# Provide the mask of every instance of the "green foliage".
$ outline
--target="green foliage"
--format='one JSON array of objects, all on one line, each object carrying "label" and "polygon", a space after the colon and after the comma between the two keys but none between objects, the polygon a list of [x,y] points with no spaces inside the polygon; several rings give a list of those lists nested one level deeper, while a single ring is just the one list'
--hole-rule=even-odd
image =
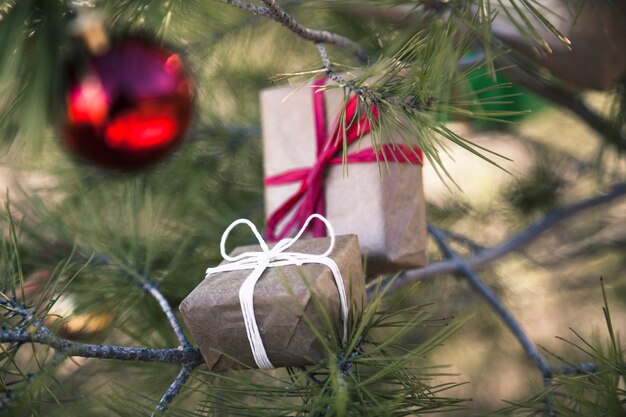
[{"label": "green foliage", "polygon": [[[83,314],[112,314],[112,324],[100,333],[76,335],[82,342],[157,347],[175,347],[177,342],[159,308],[128,277],[150,276],[174,306],[196,285],[206,267],[218,262],[218,236],[234,218],[247,217],[260,224],[262,213],[262,185],[258,95],[272,74],[312,69],[307,75],[323,74],[315,48],[276,24],[218,2],[177,0],[141,1],[120,0],[95,2],[105,11],[114,34],[140,30],[183,49],[195,75],[199,110],[187,144],[166,164],[132,176],[108,174],[74,163],[43,141],[51,138],[63,108],[64,59],[76,46],[70,32],[73,13],[70,1],[8,0],[0,2],[0,140],[21,149],[31,142],[43,152],[35,157],[28,151],[20,161],[25,175],[35,168],[54,183],[32,194],[28,187],[3,227],[0,300],[19,299],[40,318],[55,316],[54,308],[67,295],[75,301],[74,309],[54,329]],[[536,24],[551,26],[538,16],[547,14],[531,0],[455,0],[425,16],[416,27],[386,26],[344,13],[340,16],[323,2],[284,2],[304,24],[335,30],[362,43],[375,57],[367,67],[354,69],[353,58],[341,49],[328,47],[338,70],[347,72],[345,87],[363,88],[365,109],[375,102],[381,111],[381,122],[375,125],[375,142],[380,144],[391,130],[399,130],[408,143],[421,146],[435,167],[440,162],[439,153],[451,141],[489,159],[488,151],[472,144],[452,132],[441,120],[454,117],[487,119],[512,113],[475,110],[479,101],[464,85],[471,70],[491,66],[490,47],[485,61],[461,70],[457,66],[477,34],[482,45],[491,44],[490,24],[497,4],[508,5],[510,19],[520,26],[538,50],[545,47],[537,35]],[[430,383],[439,371],[424,358],[459,326],[450,324],[434,337],[411,347],[402,337],[431,325],[423,307],[404,308],[376,297],[353,327],[348,357],[332,356],[325,365],[276,373],[236,372],[220,375],[198,371],[167,415],[180,416],[215,414],[260,415],[353,415],[396,416],[456,409],[464,404],[446,392],[455,385]],[[10,406],[0,407],[0,414],[14,416],[148,415],[176,374],[176,369],[163,365],[72,361],[35,345],[2,345],[0,355],[0,389]],[[556,387],[565,415],[591,398],[601,404],[623,405],[623,390],[609,370],[623,351],[610,352],[610,346],[595,350],[583,343],[584,347],[606,372],[565,379]],[[552,203],[557,196],[553,186],[531,195],[523,182],[520,196],[531,213],[538,201]],[[6,328],[28,327],[33,319],[9,315],[1,317]],[[33,292],[25,292],[37,272],[47,271],[51,276]],[[543,394],[514,412],[540,412]],[[545,173],[539,170],[528,178],[529,185],[536,185]],[[445,23],[440,17],[446,6],[456,18]],[[450,221],[450,209],[434,213],[441,221]],[[234,233],[236,244],[245,243],[247,238]],[[507,102],[506,93],[488,101]],[[401,3],[396,0],[371,2],[377,4]],[[623,99],[618,114],[623,118]]]},{"label": "green foliage", "polygon": [[551,355],[562,363],[562,375],[556,375],[550,387],[526,401],[515,403],[492,416],[534,416],[555,415],[569,417],[579,416],[600,417],[621,417],[626,415],[626,368],[624,348],[612,320],[604,286],[602,283],[604,304],[603,309],[607,333],[603,338],[590,341],[571,328],[574,336],[573,340],[559,338],[584,357],[584,363],[575,363],[555,354]]},{"label": "green foliage", "polygon": [[555,163],[554,158],[542,157],[529,173],[518,181],[504,192],[504,197],[511,207],[524,218],[532,217],[538,213],[543,213],[547,212],[555,207],[559,201],[563,186],[563,180],[555,170],[559,165]]},{"label": "green foliage", "polygon": [[[329,346],[329,360],[325,363],[303,369],[293,369],[270,371],[233,371],[223,374],[200,372],[197,377],[201,382],[196,391],[204,401],[197,411],[172,410],[174,416],[227,415],[242,416],[405,416],[431,412],[449,411],[464,407],[464,400],[446,396],[447,391],[458,385],[451,383],[430,384],[431,379],[442,373],[439,368],[430,364],[427,359],[429,353],[440,345],[458,329],[462,322],[451,323],[430,319],[424,306],[404,306],[403,301],[415,291],[406,291],[401,297],[383,298],[382,293],[374,297],[364,310],[353,312],[350,337],[343,349],[339,340],[333,340],[334,346]],[[406,336],[428,326],[443,326],[439,332],[421,343],[412,346],[406,343]]]},{"label": "green foliage", "polygon": [[[338,415],[398,416],[454,409],[463,405],[462,400],[444,395],[457,384],[428,384],[441,371],[427,362],[428,354],[456,331],[462,322],[452,324],[430,319],[423,306],[406,306],[405,299],[413,293],[407,290],[395,298],[384,297],[381,290],[363,311],[353,311],[349,340],[342,350],[339,339],[328,340],[321,336],[329,353],[329,362],[304,369],[277,370],[270,373],[259,371],[243,371],[215,374],[204,371],[194,373],[192,382],[177,402],[181,407],[170,409],[169,416],[205,415],[210,412],[225,415]],[[154,388],[172,377],[170,373],[160,371],[159,365],[118,363],[107,366],[102,361],[86,366],[81,373],[97,376],[98,382],[87,384],[79,374],[66,379],[58,374],[60,366],[68,362],[68,358],[40,345],[5,344],[0,359],[0,390],[4,395],[2,411],[14,416],[26,415],[69,416],[88,414],[129,416],[147,413],[153,406]],[[108,308],[129,314],[115,323],[127,344],[160,347],[175,344],[158,318],[161,313],[137,298],[141,289],[133,287],[131,275],[137,272],[125,267],[129,260],[110,258],[119,267],[111,270],[111,264],[102,264],[96,256],[83,266],[79,263],[81,248],[77,247],[71,258],[60,264],[43,286],[25,293],[33,285],[24,276],[17,229],[7,211],[8,234],[3,246],[3,283],[7,288],[0,296],[4,301],[18,301],[17,306],[36,313],[28,316],[5,314],[2,323],[2,331],[34,328],[35,321],[51,319],[53,306],[69,291],[92,303],[107,304],[105,297],[115,295]],[[444,326],[434,336],[413,346],[404,341],[408,334],[433,326]],[[92,283],[82,292],[79,283],[87,277]],[[201,405],[191,412],[189,405],[199,401]],[[11,313],[12,307],[3,305],[4,313]],[[104,340],[100,337],[102,344],[115,335],[109,334]]]},{"label": "green foliage", "polygon": [[68,10],[61,1],[45,1],[28,0],[24,1],[3,1],[0,7],[0,90],[3,98],[0,102],[0,106],[3,110],[0,116],[0,130],[3,143],[18,136],[30,138],[41,136],[42,128],[46,123],[53,123],[52,114],[56,104],[61,102],[63,75],[62,52],[67,43],[68,21]]},{"label": "green foliage", "polygon": [[[353,84],[365,86],[364,77],[375,74],[377,79],[366,86],[373,92],[369,99],[380,105],[384,122],[378,135],[386,140],[390,129],[399,127],[413,143],[423,147],[429,160],[439,165],[437,150],[445,145],[437,135],[463,146],[482,156],[484,150],[472,145],[434,120],[435,113],[490,119],[493,113],[468,109],[468,101],[475,100],[467,95],[454,99],[448,91],[458,87],[460,78],[456,72],[456,65],[466,47],[469,33],[489,35],[489,27],[494,11],[488,0],[453,1],[445,6],[457,17],[444,24],[435,13],[427,22],[427,27],[418,31],[410,28],[388,32],[389,40],[380,51],[387,59],[381,59],[353,80]],[[78,47],[78,41],[71,36],[73,18],[77,8],[69,1],[42,2],[30,0],[21,2],[5,1],[0,9],[0,88],[5,89],[0,132],[4,142],[19,136],[22,143],[35,142],[40,150],[46,127],[56,127],[63,117],[64,60]],[[119,0],[100,3],[109,18],[113,33],[143,31],[187,49],[192,66],[198,65],[199,95],[211,92],[213,83],[221,84],[224,72],[206,77],[206,72],[201,70],[203,55],[210,52],[227,34],[239,31],[241,22],[245,20],[248,27],[258,23],[227,5],[211,2],[163,0],[159,2]],[[504,9],[511,19],[534,41],[539,42],[534,24],[552,27],[532,2],[525,0],[509,0]],[[218,110],[204,107],[200,117],[205,122]],[[370,40],[365,43],[378,50],[368,31],[362,30],[361,34]],[[267,40],[278,48],[282,34]],[[277,50],[270,55],[278,59]],[[487,65],[491,65],[491,57],[487,56]],[[239,91],[256,91],[239,87]],[[231,78],[237,75],[229,68]],[[459,34],[461,25],[467,29]],[[349,27],[357,20],[351,18]],[[213,98],[219,102],[223,95]],[[264,77],[273,74],[269,70]],[[538,21],[532,22],[529,15]],[[506,111],[499,115],[511,114]]]}]

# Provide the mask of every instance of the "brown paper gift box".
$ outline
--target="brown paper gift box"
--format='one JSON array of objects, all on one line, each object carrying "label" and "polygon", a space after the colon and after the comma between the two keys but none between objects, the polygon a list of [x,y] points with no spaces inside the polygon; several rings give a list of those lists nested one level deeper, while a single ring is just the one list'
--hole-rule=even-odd
[{"label": "brown paper gift box", "polygon": [[[327,359],[327,353],[307,322],[302,318],[302,311],[319,332],[338,340],[342,326],[338,291],[330,268],[320,264],[306,264],[267,268],[256,285],[254,293],[254,309],[262,340],[270,360],[275,367],[304,366],[319,363]],[[247,336],[239,299],[239,289],[252,270],[217,273],[206,278],[182,301],[180,308],[184,321],[199,347],[209,369],[217,372],[231,369],[256,368]],[[351,312],[361,310],[365,301],[364,280],[358,240],[355,235],[337,236],[334,248],[329,257],[335,261],[342,275]],[[300,239],[290,247],[289,252],[310,253],[323,253],[329,246],[330,238]],[[313,291],[336,328],[328,330],[314,303],[309,288]],[[231,256],[250,251],[261,251],[260,246],[247,246],[235,249]],[[293,294],[285,287],[285,280]],[[335,331],[334,335],[329,334],[330,330]]]},{"label": "brown paper gift box", "polygon": [[[367,261],[367,274],[393,272],[403,269],[424,266],[426,262],[426,243],[427,237],[421,165],[405,163],[391,163],[379,168],[376,163],[354,163],[348,165],[348,176],[341,165],[333,165],[328,169],[325,183],[326,217],[332,224],[337,234],[356,234]],[[313,166],[316,156],[316,148],[313,105],[311,88],[305,87],[296,91],[289,86],[266,89],[261,94],[265,177],[270,177],[292,169]],[[265,209],[267,218],[273,212],[299,188],[300,182],[291,184],[265,187]],[[325,91],[327,118],[329,129],[340,109],[343,95],[342,89],[330,89]],[[372,146],[370,136],[365,134],[362,139],[348,147],[348,153]]]}]

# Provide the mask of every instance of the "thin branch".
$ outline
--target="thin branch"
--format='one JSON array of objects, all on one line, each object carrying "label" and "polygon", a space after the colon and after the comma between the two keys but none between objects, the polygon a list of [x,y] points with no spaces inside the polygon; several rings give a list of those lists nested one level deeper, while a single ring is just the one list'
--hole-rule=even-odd
[{"label": "thin branch", "polygon": [[226,3],[251,13],[255,15],[260,15],[272,18],[272,12],[267,8],[253,4],[240,0],[222,0]]},{"label": "thin branch", "polygon": [[457,242],[467,247],[475,252],[480,252],[486,249],[485,247],[477,243],[471,239],[465,236],[450,230],[438,229],[438,230],[445,235],[448,240],[452,240]]},{"label": "thin branch", "polygon": [[[535,240],[542,234],[568,218],[585,211],[614,201],[626,195],[626,183],[615,185],[607,194],[580,201],[546,215],[543,219],[501,244],[492,248],[487,249],[463,261],[474,271],[512,252],[520,250]],[[432,264],[420,269],[407,270],[387,287],[387,291],[395,291],[407,284],[441,275],[462,272],[458,263],[453,260],[448,260]],[[371,285],[368,292],[374,291],[375,286]],[[392,277],[386,280],[391,281]]]},{"label": "thin branch", "polygon": [[553,375],[585,375],[594,373],[598,372],[598,368],[596,364],[590,362],[586,363],[582,363],[578,365],[566,365],[559,367],[553,368]]},{"label": "thin branch", "polygon": [[183,329],[177,318],[175,316],[170,305],[163,295],[157,290],[156,286],[153,282],[148,280],[148,282],[143,285],[143,288],[153,296],[158,302],[161,308],[167,317],[170,325],[174,331],[179,341],[182,348],[187,349],[191,348],[191,345],[184,333]]},{"label": "thin branch", "polygon": [[275,0],[261,0],[270,12],[268,16],[296,34],[303,39],[319,43],[331,44],[351,51],[361,62],[365,63],[369,60],[367,54],[363,48],[349,38],[324,30],[315,30],[305,27],[282,9]]},{"label": "thin branch", "polygon": [[173,401],[189,378],[190,374],[197,365],[198,364],[189,364],[182,367],[181,370],[161,399],[151,417],[155,417],[164,413],[167,409],[170,403]]},{"label": "thin branch", "polygon": [[[142,279],[128,273],[105,257],[99,257],[102,263],[111,266],[127,277],[155,298],[164,312],[180,343],[180,347],[172,349],[154,349],[150,348],[87,344],[72,341],[59,337],[50,331],[36,315],[25,306],[0,293],[0,307],[4,308],[9,315],[22,317],[23,322],[12,329],[3,329],[0,333],[0,343],[10,343],[15,344],[34,343],[49,346],[57,352],[57,357],[65,358],[74,356],[90,358],[166,363],[176,363],[182,365],[182,369],[158,403],[155,412],[162,413],[179,393],[192,371],[203,362],[199,349],[192,347],[185,335],[182,327],[165,297],[158,290],[155,283],[145,275]],[[1,406],[11,400],[7,396],[7,400],[0,401]]]},{"label": "thin branch", "polygon": [[147,292],[154,298],[155,298],[168,320],[183,349],[190,349],[191,345],[186,336],[180,323],[176,317],[171,307],[166,299],[157,288],[157,283],[144,273],[143,276],[143,280],[129,273],[109,259],[104,256],[99,256],[98,258],[100,262],[114,268]]},{"label": "thin branch", "polygon": [[[375,92],[372,90],[359,85],[353,80],[348,80],[344,78],[335,71],[326,51],[324,44],[320,42],[316,42],[317,47],[326,73],[328,78],[335,82],[340,86],[346,88],[367,102],[374,104],[378,104],[383,101],[393,105],[400,106],[408,113],[415,111],[422,111],[425,107],[421,101],[412,98],[408,98],[403,100],[396,96],[389,96],[379,92]],[[425,106],[430,108],[431,104]]]},{"label": "thin branch", "polygon": [[201,363],[202,359],[199,350],[195,348],[185,350],[177,348],[165,349],[160,349],[106,345],[89,344],[72,341],[58,337],[51,332],[44,325],[34,330],[4,330],[0,332],[0,343],[35,343],[48,346],[69,357],[75,356],[88,358],[111,359],[130,361],[189,364]]},{"label": "thin branch", "polygon": [[518,340],[528,355],[541,372],[545,380],[549,380],[552,376],[552,372],[550,367],[541,354],[535,345],[530,339],[514,317],[510,312],[502,303],[492,289],[485,284],[476,273],[472,270],[468,264],[455,253],[447,242],[443,233],[430,225],[429,230],[430,234],[434,237],[445,256],[457,264],[459,272],[461,272],[476,291],[484,297],[484,298],[500,316],[508,327]]},{"label": "thin branch", "polygon": [[375,95],[371,91],[367,91],[363,88],[355,84],[354,80],[347,80],[334,71],[332,63],[329,58],[324,44],[320,42],[314,43],[317,47],[328,78],[335,82],[339,85],[348,89],[363,98],[368,99],[375,103],[381,99]]},{"label": "thin branch", "polygon": [[23,304],[20,304],[13,300],[7,297],[4,293],[0,293],[0,306],[4,307],[7,310],[21,316],[27,320],[33,320],[36,316],[28,310]]},{"label": "thin branch", "polygon": [[[140,279],[133,275],[128,273],[105,257],[99,257],[103,262],[116,268],[123,274],[137,284],[156,299],[169,322],[180,343],[180,348],[175,350],[169,349],[164,352],[158,352],[159,356],[165,359],[175,352],[184,352],[190,359],[182,362],[176,362],[184,365],[177,376],[156,406],[152,416],[162,414],[179,393],[182,388],[187,381],[191,372],[203,362],[203,361],[198,349],[193,347],[188,340],[180,323],[176,317],[168,301],[158,289],[156,284],[147,274],[143,274],[143,279]],[[155,362],[159,360],[149,360]]]},{"label": "thin branch", "polygon": [[[330,60],[324,44],[320,42],[316,42],[315,44],[318,49],[323,65],[329,78],[339,84],[348,86],[348,82],[344,78],[340,76],[335,72],[331,61]],[[359,94],[356,90],[355,93]]]}]

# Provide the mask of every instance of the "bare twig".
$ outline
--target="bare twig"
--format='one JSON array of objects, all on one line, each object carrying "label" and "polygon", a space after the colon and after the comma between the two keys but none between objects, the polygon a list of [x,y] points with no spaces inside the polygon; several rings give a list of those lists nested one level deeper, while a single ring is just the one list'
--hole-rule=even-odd
[{"label": "bare twig", "polygon": [[168,302],[161,292],[157,290],[157,285],[147,274],[143,274],[143,280],[125,272],[106,258],[100,257],[104,262],[115,267],[122,273],[128,277],[156,299],[169,322],[180,343],[180,348],[175,350],[188,353],[191,357],[188,361],[178,362],[183,365],[181,370],[178,375],[167,390],[155,408],[151,416],[162,414],[179,393],[182,388],[187,381],[191,372],[202,363],[202,358],[197,348],[192,347],[185,334],[181,325]]},{"label": "bare twig", "polygon": [[152,281],[148,281],[142,287],[153,296],[158,302],[161,308],[167,317],[169,322],[177,337],[183,349],[187,349],[191,348],[191,345],[184,333],[183,328],[174,314],[171,307],[163,295],[157,290],[156,285]]},{"label": "bare twig", "polygon": [[594,373],[598,371],[598,368],[596,364],[589,362],[576,365],[566,365],[559,367],[553,368],[553,375],[584,375]]},{"label": "bare twig", "polygon": [[261,0],[267,7],[262,7],[247,3],[240,0],[223,0],[227,3],[252,13],[262,15],[270,18],[276,21],[302,38],[317,43],[331,44],[351,51],[361,62],[365,63],[369,60],[367,54],[363,48],[347,37],[331,32],[324,30],[316,30],[308,28],[297,21],[280,7],[275,0]]},{"label": "bare twig", "polygon": [[264,7],[253,4],[240,0],[222,0],[226,3],[234,6],[238,8],[249,12],[256,15],[261,15],[269,17],[272,17],[272,14],[270,10]]},{"label": "bare twig", "polygon": [[165,349],[157,349],[147,348],[89,344],[71,341],[54,335],[47,327],[42,325],[34,329],[4,330],[0,332],[0,343],[35,343],[48,346],[69,357],[75,356],[89,358],[111,359],[133,361],[186,364],[191,363],[200,363],[201,357],[199,350],[194,348],[185,350],[177,348]]},{"label": "bare twig", "polygon": [[166,411],[170,403],[173,401],[189,378],[190,375],[193,370],[199,364],[187,364],[182,367],[179,373],[161,399],[151,417],[155,417],[161,414]]},{"label": "bare twig", "polygon": [[[482,267],[511,252],[520,250],[532,242],[542,234],[563,221],[579,213],[614,201],[626,195],[626,184],[619,184],[606,194],[581,201],[555,211],[547,215],[541,220],[498,246],[484,250],[464,260],[468,267],[475,270]],[[453,260],[447,260],[429,265],[423,268],[407,270],[387,287],[387,291],[394,291],[407,284],[441,275],[462,272],[458,263]],[[369,290],[374,291],[374,284]]]},{"label": "bare twig", "polygon": [[472,286],[492,307],[500,316],[508,327],[518,340],[528,355],[538,368],[547,382],[552,376],[552,372],[550,367],[537,348],[519,324],[515,318],[499,299],[492,289],[487,286],[474,271],[470,268],[468,264],[455,253],[447,242],[443,233],[434,227],[429,226],[429,231],[446,257],[457,264],[458,269],[465,277]]},{"label": "bare twig", "polygon": [[445,235],[448,240],[452,240],[457,242],[464,246],[465,246],[475,252],[480,252],[486,249],[485,247],[475,242],[471,239],[465,236],[450,230],[438,229],[438,230]]},{"label": "bare twig", "polygon": [[349,83],[345,79],[337,74],[334,70],[332,63],[329,58],[324,44],[320,42],[316,42],[316,47],[317,47],[324,67],[326,71],[328,77],[339,84],[343,85],[347,85]]},{"label": "bare twig", "polygon": [[184,349],[192,348],[188,340],[179,321],[175,316],[171,307],[166,299],[157,288],[157,283],[146,274],[143,274],[143,278],[140,278],[127,272],[121,267],[108,258],[103,256],[99,256],[98,259],[101,263],[109,266],[117,270],[148,293],[154,298],[155,298],[162,310],[165,314],[170,324],[180,343],[180,346]]}]

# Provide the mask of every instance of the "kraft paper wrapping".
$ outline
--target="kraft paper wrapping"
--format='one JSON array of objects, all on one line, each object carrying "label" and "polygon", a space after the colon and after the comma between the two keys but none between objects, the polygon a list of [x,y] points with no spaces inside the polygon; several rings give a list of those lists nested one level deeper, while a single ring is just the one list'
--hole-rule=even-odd
[{"label": "kraft paper wrapping", "polygon": [[[332,224],[337,234],[356,234],[367,261],[367,273],[372,274],[425,266],[427,233],[421,165],[408,163],[398,164],[391,162],[387,165],[372,163],[352,163],[347,166],[347,173],[342,165],[333,165],[328,169],[325,183],[326,217]],[[316,156],[314,116],[311,88],[305,87],[295,92],[288,86],[266,89],[261,94],[265,177],[272,176],[293,169],[313,166]],[[265,187],[265,208],[267,217],[273,212],[299,188],[299,182],[291,184]],[[341,107],[344,92],[340,89],[330,89],[325,92],[328,128],[330,129]],[[371,147],[371,135],[367,135],[349,147],[348,152]],[[397,137],[395,142],[402,143]]]},{"label": "kraft paper wrapping", "polygon": [[[285,266],[266,269],[256,285],[254,293],[254,309],[261,336],[269,358],[275,367],[304,366],[319,363],[327,359],[328,355],[311,328],[302,317],[304,312],[316,330],[333,340],[339,340],[342,326],[339,296],[330,268],[320,264],[305,264],[301,266]],[[216,372],[249,367],[256,368],[247,337],[239,299],[239,289],[252,270],[217,273],[206,278],[182,301],[180,308],[184,321],[199,347],[209,369]],[[337,236],[335,246],[330,256],[338,265],[345,287],[351,313],[362,309],[365,302],[365,285],[358,240],[355,235]],[[288,252],[313,253],[323,253],[329,246],[330,238],[300,239],[289,248]],[[313,302],[310,289],[312,290],[332,321],[335,329],[329,329]],[[250,251],[261,251],[260,246],[247,246],[235,249],[231,256]]]}]

